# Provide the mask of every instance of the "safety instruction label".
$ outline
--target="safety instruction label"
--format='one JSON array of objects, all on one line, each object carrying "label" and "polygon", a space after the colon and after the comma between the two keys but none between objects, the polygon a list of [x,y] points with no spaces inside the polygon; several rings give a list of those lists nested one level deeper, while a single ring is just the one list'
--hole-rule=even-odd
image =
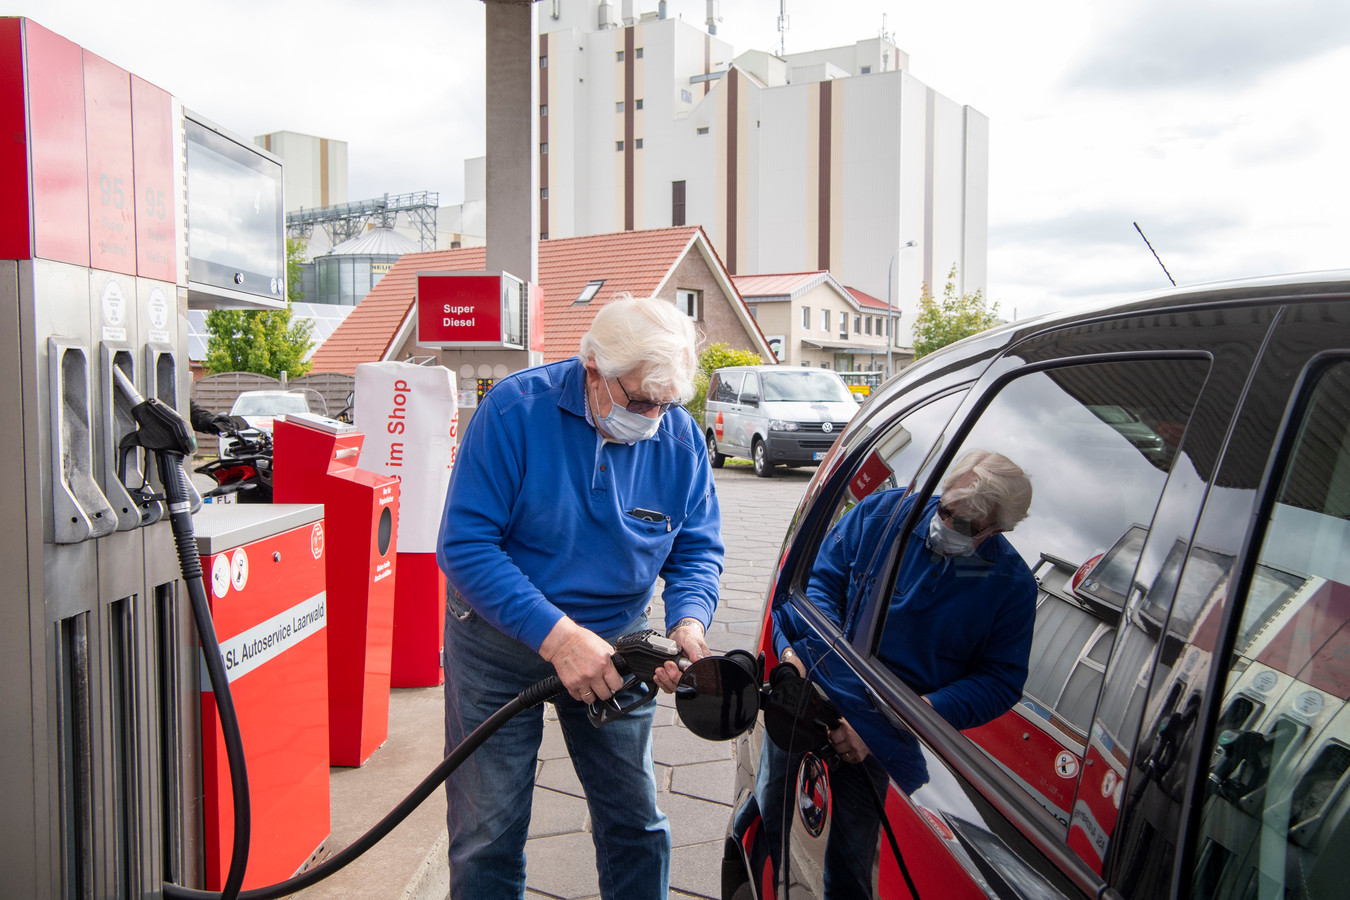
[{"label": "safety instruction label", "polygon": [[[220,641],[221,653],[225,664],[228,680],[232,682],[322,630],[326,625],[326,592],[322,592],[232,637]],[[203,657],[201,661],[201,684],[203,693],[211,693],[210,682]]]}]

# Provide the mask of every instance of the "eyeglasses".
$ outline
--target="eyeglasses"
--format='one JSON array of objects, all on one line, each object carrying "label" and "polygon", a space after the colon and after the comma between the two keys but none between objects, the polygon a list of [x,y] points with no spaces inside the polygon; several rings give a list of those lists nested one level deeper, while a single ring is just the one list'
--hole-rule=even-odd
[{"label": "eyeglasses", "polygon": [[950,523],[949,527],[960,534],[970,537],[978,536],[986,532],[990,532],[996,529],[996,525],[981,526],[974,521],[956,516],[947,506],[940,504],[938,508],[939,516]]},{"label": "eyeglasses", "polygon": [[647,400],[634,400],[627,391],[620,379],[615,378],[627,400],[625,407],[629,412],[640,415],[645,415],[653,410],[659,410],[662,415],[672,408],[680,405],[678,401],[660,402],[654,402]]}]

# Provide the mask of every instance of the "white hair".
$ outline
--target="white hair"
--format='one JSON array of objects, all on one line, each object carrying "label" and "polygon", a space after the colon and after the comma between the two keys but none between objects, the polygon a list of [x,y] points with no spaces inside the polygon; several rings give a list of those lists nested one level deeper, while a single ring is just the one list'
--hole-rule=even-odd
[{"label": "white hair", "polygon": [[1027,516],[1032,497],[1032,486],[1029,478],[1023,470],[1004,455],[986,450],[972,450],[959,459],[948,472],[943,483],[943,504],[961,518],[977,522],[994,520],[999,531],[1010,531]]},{"label": "white hair", "polygon": [[697,364],[695,329],[692,320],[677,309],[672,302],[656,298],[638,298],[622,295],[600,309],[580,344],[579,355],[583,362],[593,361],[602,376],[614,379],[642,370],[641,390],[649,396],[664,400],[677,397],[680,402],[688,401],[694,394],[693,379]]}]

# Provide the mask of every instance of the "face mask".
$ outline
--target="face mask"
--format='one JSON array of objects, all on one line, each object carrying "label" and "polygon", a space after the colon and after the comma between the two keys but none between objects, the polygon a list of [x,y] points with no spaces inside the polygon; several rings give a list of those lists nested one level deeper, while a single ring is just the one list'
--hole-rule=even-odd
[{"label": "face mask", "polygon": [[649,418],[632,412],[615,402],[606,380],[606,389],[610,397],[612,406],[609,414],[602,417],[597,416],[597,420],[605,432],[614,439],[629,444],[648,439],[656,433],[660,425],[661,417]]},{"label": "face mask", "polygon": [[940,515],[935,511],[930,521],[927,543],[932,550],[941,555],[951,557],[971,555],[974,549],[974,537],[963,535],[942,523]]}]

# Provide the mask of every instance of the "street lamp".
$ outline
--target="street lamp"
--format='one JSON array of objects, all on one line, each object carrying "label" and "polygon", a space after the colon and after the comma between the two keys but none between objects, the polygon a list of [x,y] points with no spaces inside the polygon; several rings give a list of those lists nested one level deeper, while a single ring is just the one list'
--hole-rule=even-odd
[{"label": "street lamp", "polygon": [[892,270],[898,256],[899,249],[904,249],[917,246],[915,240],[910,240],[899,246],[892,256],[888,265],[887,302],[888,308],[887,333],[887,379],[893,374],[893,351],[896,328],[896,318],[892,301]]}]

